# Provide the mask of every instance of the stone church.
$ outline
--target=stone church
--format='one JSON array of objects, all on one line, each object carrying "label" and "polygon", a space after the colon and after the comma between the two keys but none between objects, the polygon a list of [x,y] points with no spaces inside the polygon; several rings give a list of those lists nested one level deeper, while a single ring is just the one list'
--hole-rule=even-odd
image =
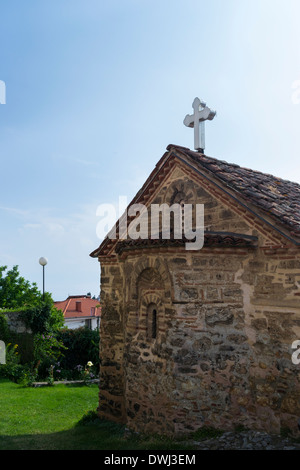
[{"label": "stone church", "polygon": [[292,343],[300,338],[300,185],[273,176],[215,159],[180,146],[170,145],[132,202],[149,207],[153,204],[204,204],[204,247],[198,251],[186,250],[184,240],[172,239],[107,239],[90,255],[101,263],[101,297],[102,311],[100,351],[101,365],[98,413],[102,417],[124,423],[133,430],[153,433],[182,434],[207,426],[228,430],[240,425],[253,429],[277,433],[284,427],[297,433],[300,414],[300,366],[292,362]]}]

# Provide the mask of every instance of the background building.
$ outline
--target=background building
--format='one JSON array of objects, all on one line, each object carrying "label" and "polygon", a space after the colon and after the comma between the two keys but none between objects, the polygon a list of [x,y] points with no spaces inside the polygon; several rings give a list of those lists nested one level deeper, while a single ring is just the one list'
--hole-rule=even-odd
[{"label": "background building", "polygon": [[93,330],[100,327],[101,309],[98,299],[92,299],[88,293],[87,295],[69,296],[66,300],[54,302],[55,307],[59,310],[62,310],[64,315],[65,321],[65,326],[71,329],[74,329],[85,326]]}]

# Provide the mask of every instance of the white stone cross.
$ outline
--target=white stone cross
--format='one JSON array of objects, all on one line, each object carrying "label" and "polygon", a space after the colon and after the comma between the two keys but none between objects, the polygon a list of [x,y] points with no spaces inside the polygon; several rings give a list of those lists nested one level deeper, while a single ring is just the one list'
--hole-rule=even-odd
[{"label": "white stone cross", "polygon": [[205,148],[205,120],[213,120],[216,115],[216,112],[207,107],[205,102],[196,97],[192,106],[194,110],[194,115],[187,115],[184,120],[185,126],[189,127],[194,128],[194,149],[203,153]]}]

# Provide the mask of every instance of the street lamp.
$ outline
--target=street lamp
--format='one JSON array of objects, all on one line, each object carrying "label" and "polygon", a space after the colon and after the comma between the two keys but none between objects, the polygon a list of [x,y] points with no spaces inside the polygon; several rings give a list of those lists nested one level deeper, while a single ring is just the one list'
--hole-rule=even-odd
[{"label": "street lamp", "polygon": [[44,270],[45,272],[45,267],[47,264],[48,260],[46,258],[42,257],[39,259],[39,263],[43,268],[43,299],[44,301],[45,285],[45,277]]}]

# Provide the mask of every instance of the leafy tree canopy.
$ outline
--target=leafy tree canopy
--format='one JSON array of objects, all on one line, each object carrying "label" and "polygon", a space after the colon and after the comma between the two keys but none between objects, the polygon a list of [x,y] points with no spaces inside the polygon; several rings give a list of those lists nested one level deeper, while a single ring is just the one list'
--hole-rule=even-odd
[{"label": "leafy tree canopy", "polygon": [[0,266],[0,308],[5,309],[11,309],[24,307],[24,306],[36,304],[42,300],[42,295],[35,283],[29,284],[31,283],[19,275],[18,266],[14,266],[11,270],[7,270],[7,266]]},{"label": "leafy tree canopy", "polygon": [[36,283],[31,283],[23,278],[19,273],[18,266],[14,266],[11,270],[7,270],[7,266],[0,266],[0,309],[20,309],[24,310],[23,318],[28,327],[30,327],[34,333],[42,333],[57,330],[63,326],[64,320],[62,312],[57,310],[54,306],[53,300],[50,293],[46,292],[44,298],[41,292],[39,291]]}]

